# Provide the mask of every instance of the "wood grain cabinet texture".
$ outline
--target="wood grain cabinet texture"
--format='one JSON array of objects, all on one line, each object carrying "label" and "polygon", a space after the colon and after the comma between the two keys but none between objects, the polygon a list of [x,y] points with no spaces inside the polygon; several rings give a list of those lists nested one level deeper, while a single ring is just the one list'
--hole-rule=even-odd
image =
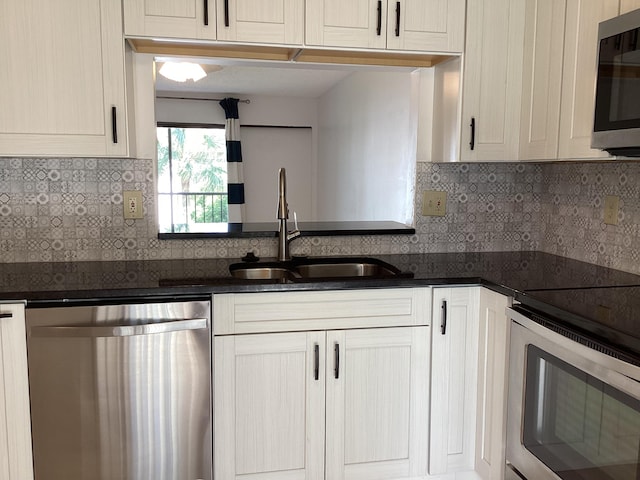
[{"label": "wood grain cabinet texture", "polygon": [[461,287],[443,288],[437,287],[433,293],[433,319],[431,353],[432,357],[430,419],[429,475],[434,475],[473,471],[475,458],[475,435],[478,345],[478,315],[480,287]]},{"label": "wood grain cabinet texture", "polygon": [[464,0],[378,0],[355,0],[347,2],[340,0],[306,0],[306,21],[305,44],[310,45],[357,48],[404,50],[450,53],[461,53],[464,46],[464,32],[465,4]]},{"label": "wood grain cabinet texture", "polygon": [[121,5],[118,0],[61,0],[54,2],[43,0],[26,1],[18,0],[0,1],[0,58],[3,64],[0,74],[0,155],[9,156],[124,156],[128,154],[128,133],[125,84],[125,55],[123,38]]},{"label": "wood grain cabinet texture", "polygon": [[304,34],[304,0],[126,0],[124,4],[124,27],[125,35],[133,37],[160,37],[193,40],[218,40],[226,42],[302,45]]},{"label": "wood grain cabinet texture", "polygon": [[29,399],[24,304],[0,304],[0,478],[8,480],[33,480],[33,475]]},{"label": "wood grain cabinet texture", "polygon": [[[289,478],[302,479],[399,479],[423,475],[427,465],[429,361],[429,317],[417,317],[430,309],[430,288],[364,291],[265,293],[214,296],[214,314],[224,312],[243,323],[251,315],[254,327],[243,326],[244,334],[214,336],[215,478],[261,480]],[[359,328],[326,328],[335,319],[344,323],[359,322]],[[266,326],[273,322],[274,333],[253,333],[247,330],[264,330]],[[379,326],[375,316],[386,317],[387,326]],[[379,310],[380,305],[394,298],[392,305]],[[284,331],[282,322],[289,322],[293,331]],[[299,318],[291,318],[296,304]]]},{"label": "wood grain cabinet texture", "polygon": [[124,34],[130,36],[155,36],[159,37],[216,40],[216,15],[215,0],[123,0],[124,16]]},{"label": "wood grain cabinet texture", "polygon": [[505,456],[508,356],[510,325],[505,309],[511,305],[511,298],[481,287],[479,294],[479,312],[478,377],[475,458],[475,470],[483,480],[502,480],[504,476]]}]

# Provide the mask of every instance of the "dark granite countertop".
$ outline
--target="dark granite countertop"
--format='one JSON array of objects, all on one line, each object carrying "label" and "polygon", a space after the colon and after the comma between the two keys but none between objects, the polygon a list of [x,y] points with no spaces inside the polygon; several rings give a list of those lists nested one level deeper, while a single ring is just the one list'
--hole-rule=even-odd
[{"label": "dark granite countertop", "polygon": [[640,276],[541,252],[485,252],[471,253],[384,255],[375,257],[392,265],[401,271],[399,276],[380,278],[341,278],[317,280],[310,279],[284,283],[274,280],[245,280],[232,278],[228,267],[241,259],[210,259],[6,264],[0,265],[0,301],[26,300],[29,307],[101,301],[146,301],[163,298],[190,297],[205,297],[213,293],[346,289],[479,284],[511,297],[527,308],[559,320],[564,324],[632,352],[640,358]]},{"label": "dark granite countertop", "polygon": [[7,300],[25,299],[29,303],[108,298],[143,297],[173,295],[206,295],[210,293],[332,289],[433,285],[482,284],[500,292],[518,298],[533,290],[602,287],[640,285],[640,276],[540,252],[489,252],[483,253],[410,254],[404,255],[383,255],[375,257],[396,266],[403,274],[397,277],[383,278],[337,279],[327,281],[305,280],[284,284],[274,280],[259,281],[235,279],[229,273],[229,266],[240,259],[206,259],[49,263],[26,263],[4,264],[0,266],[0,299]]}]

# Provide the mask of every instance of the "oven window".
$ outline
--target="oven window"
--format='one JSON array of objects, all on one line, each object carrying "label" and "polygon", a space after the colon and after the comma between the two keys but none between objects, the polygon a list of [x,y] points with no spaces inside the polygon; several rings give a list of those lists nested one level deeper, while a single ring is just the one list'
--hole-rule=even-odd
[{"label": "oven window", "polygon": [[640,401],[622,392],[532,345],[528,345],[527,350],[523,443],[526,448],[562,479],[624,480],[640,479]]}]

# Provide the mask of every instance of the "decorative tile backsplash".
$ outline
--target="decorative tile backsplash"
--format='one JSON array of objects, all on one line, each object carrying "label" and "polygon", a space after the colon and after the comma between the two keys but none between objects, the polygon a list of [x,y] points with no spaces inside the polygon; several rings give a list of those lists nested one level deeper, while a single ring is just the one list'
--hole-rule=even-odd
[{"label": "decorative tile backsplash", "polygon": [[[611,161],[604,163],[465,163],[445,164],[417,163],[416,234],[396,236],[301,237],[291,244],[292,254],[318,255],[366,255],[408,253],[540,250],[640,274],[640,162]],[[127,260],[205,258],[238,258],[250,250],[263,257],[275,256],[276,238],[157,240],[155,200],[153,196],[153,162],[149,160],[121,159],[64,159],[0,158],[0,263],[99,260]],[[425,217],[420,214],[423,190],[447,191],[447,214],[443,217]],[[145,218],[141,220],[124,220],[122,214],[122,193],[126,190],[143,190]],[[603,225],[603,204],[605,195],[618,195],[620,199],[619,226]]]}]

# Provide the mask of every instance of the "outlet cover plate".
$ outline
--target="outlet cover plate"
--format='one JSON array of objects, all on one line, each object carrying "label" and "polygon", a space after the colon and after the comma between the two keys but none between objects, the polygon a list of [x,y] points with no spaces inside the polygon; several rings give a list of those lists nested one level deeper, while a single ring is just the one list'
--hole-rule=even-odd
[{"label": "outlet cover plate", "polygon": [[139,219],[143,218],[143,208],[142,191],[123,191],[123,203],[124,219]]},{"label": "outlet cover plate", "polygon": [[422,216],[445,216],[446,212],[447,192],[443,191],[429,191],[423,191],[422,212]]},{"label": "outlet cover plate", "polygon": [[604,223],[610,225],[618,225],[619,201],[619,196],[605,196],[604,203]]}]

